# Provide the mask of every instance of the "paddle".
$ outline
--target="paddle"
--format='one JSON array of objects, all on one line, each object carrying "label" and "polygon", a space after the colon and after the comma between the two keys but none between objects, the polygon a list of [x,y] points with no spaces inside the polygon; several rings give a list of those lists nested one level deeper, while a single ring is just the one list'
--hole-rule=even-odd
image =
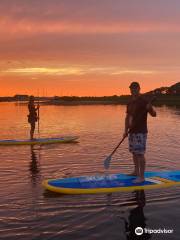
[{"label": "paddle", "polygon": [[39,121],[40,117],[39,105],[40,107],[39,102],[39,93],[38,96],[38,110],[37,108],[38,112],[38,134],[40,138],[40,119]]},{"label": "paddle", "polygon": [[113,155],[122,143],[125,139],[127,136],[124,136],[113,151],[112,152],[104,161],[104,165],[105,169],[108,169],[110,166],[111,159]]},{"label": "paddle", "polygon": [[[127,135],[122,138],[121,140],[112,152],[104,161],[104,165],[105,169],[108,169],[110,166],[111,159],[114,154],[119,147],[128,135],[131,130],[135,127],[138,122],[138,121],[131,127],[133,128],[129,129]],[[148,104],[153,102],[153,101],[157,98],[153,96],[148,102]],[[138,119],[139,120],[147,110],[142,112],[144,113],[141,115],[140,116]]]}]

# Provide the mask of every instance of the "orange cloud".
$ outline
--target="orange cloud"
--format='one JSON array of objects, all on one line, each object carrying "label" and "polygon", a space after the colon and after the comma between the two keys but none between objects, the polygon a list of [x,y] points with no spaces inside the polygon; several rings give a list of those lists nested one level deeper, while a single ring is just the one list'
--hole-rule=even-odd
[{"label": "orange cloud", "polygon": [[165,5],[163,1],[144,1],[117,1],[105,0],[101,1],[93,0],[89,1],[77,0],[61,0],[24,1],[18,0],[10,1],[2,1],[0,11],[0,78],[1,84],[0,95],[13,95],[17,93],[23,93],[36,94],[36,89],[48,89],[48,95],[108,95],[128,93],[128,84],[133,80],[141,81],[142,87],[142,91],[150,90],[156,87],[170,85],[179,80],[180,72],[179,66],[180,58],[180,50],[179,46],[180,36],[180,17],[179,12],[180,2],[176,0],[172,2],[167,0]]}]

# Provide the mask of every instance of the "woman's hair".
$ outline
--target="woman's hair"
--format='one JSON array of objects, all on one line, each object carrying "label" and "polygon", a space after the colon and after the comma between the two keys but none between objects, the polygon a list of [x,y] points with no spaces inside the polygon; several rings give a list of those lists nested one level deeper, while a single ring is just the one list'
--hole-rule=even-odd
[{"label": "woman's hair", "polygon": [[31,102],[35,100],[33,99],[35,99],[33,95],[32,94],[29,98],[30,103]]}]

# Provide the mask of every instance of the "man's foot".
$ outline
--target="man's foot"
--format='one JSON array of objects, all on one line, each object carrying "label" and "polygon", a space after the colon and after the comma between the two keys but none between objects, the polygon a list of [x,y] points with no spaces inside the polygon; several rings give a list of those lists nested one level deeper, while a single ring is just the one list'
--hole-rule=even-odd
[{"label": "man's foot", "polygon": [[138,177],[138,179],[137,177],[134,181],[133,179],[133,183],[142,183],[146,180],[143,178]]},{"label": "man's foot", "polygon": [[137,176],[137,173],[136,172],[132,172],[126,175],[130,176]]}]

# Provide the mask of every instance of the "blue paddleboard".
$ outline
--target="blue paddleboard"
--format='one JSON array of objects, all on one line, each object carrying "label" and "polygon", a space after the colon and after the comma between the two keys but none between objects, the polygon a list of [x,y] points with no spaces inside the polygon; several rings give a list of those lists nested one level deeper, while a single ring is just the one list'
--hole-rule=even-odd
[{"label": "blue paddleboard", "polygon": [[117,174],[103,175],[78,177],[59,179],[54,179],[44,180],[42,184],[43,184],[44,188],[51,191],[63,194],[84,194],[105,193],[121,191],[129,191],[147,189],[153,189],[157,188],[168,187],[180,184],[180,171],[162,171],[160,172],[145,172],[145,181],[141,183],[136,183],[132,182],[137,178],[133,176],[129,176],[125,174]]}]

